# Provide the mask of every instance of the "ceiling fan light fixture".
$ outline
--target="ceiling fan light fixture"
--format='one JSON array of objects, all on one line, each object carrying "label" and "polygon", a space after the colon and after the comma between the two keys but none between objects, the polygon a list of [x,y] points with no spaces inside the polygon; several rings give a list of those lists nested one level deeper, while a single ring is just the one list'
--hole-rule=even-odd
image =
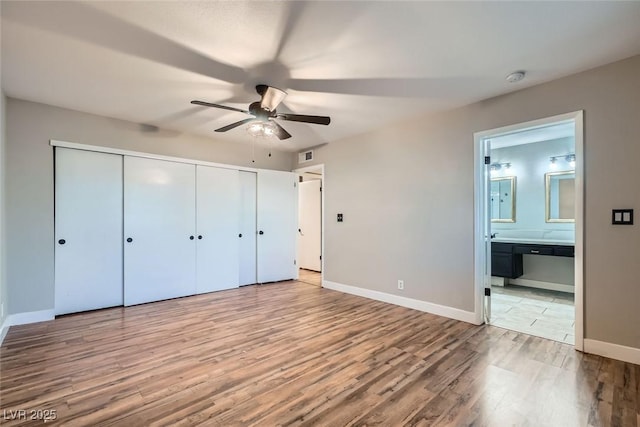
[{"label": "ceiling fan light fixture", "polygon": [[266,137],[275,136],[277,129],[275,124],[271,121],[267,120],[268,121],[254,121],[248,124],[247,128],[247,132],[253,137]]}]

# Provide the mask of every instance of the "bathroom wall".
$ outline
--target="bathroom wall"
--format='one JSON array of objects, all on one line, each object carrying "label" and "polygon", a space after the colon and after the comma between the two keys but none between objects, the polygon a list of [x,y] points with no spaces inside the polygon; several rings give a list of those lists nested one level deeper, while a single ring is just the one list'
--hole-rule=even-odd
[{"label": "bathroom wall", "polygon": [[[548,172],[573,170],[564,158],[567,154],[575,153],[575,141],[573,137],[558,139],[495,149],[491,149],[491,163],[511,163],[511,169],[504,168],[492,174],[492,178],[498,178],[504,176],[516,176],[516,221],[512,223],[492,223],[492,232],[496,232],[498,237],[517,237],[520,232],[526,237],[533,236],[532,232],[543,231],[539,238],[560,239],[568,238],[573,239],[574,223],[546,223],[545,218],[545,174]],[[550,167],[550,160],[551,156],[559,156],[555,170]]]}]

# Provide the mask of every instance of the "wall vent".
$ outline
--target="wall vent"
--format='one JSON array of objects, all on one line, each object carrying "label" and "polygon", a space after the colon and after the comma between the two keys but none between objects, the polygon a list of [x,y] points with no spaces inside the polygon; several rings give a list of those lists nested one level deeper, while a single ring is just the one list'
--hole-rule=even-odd
[{"label": "wall vent", "polygon": [[300,152],[299,155],[299,163],[304,163],[312,161],[314,157],[314,153],[313,150],[308,150],[310,151]]}]

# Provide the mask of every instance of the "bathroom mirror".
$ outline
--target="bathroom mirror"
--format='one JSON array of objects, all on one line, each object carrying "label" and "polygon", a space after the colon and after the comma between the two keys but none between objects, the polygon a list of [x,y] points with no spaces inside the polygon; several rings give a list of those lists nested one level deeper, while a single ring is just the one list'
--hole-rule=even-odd
[{"label": "bathroom mirror", "polygon": [[490,178],[490,200],[491,222],[504,222],[511,223],[515,222],[515,202],[516,180],[515,176],[509,177]]},{"label": "bathroom mirror", "polygon": [[566,171],[564,172],[551,172],[545,174],[546,206],[546,222],[575,222],[575,171]]}]

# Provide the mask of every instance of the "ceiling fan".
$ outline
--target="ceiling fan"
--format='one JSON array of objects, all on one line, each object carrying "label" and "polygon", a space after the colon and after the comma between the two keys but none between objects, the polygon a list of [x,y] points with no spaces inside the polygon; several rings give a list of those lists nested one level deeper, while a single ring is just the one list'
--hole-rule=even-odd
[{"label": "ceiling fan", "polygon": [[256,86],[257,93],[261,96],[261,100],[250,104],[248,110],[244,110],[232,107],[201,101],[195,100],[191,101],[192,104],[223,109],[240,112],[253,116],[249,118],[233,123],[215,130],[217,132],[225,132],[235,128],[244,124],[249,124],[247,129],[249,133],[255,136],[276,136],[281,140],[286,139],[292,136],[278,123],[274,119],[293,121],[316,124],[327,125],[330,123],[330,117],[326,116],[301,115],[297,114],[278,113],[275,108],[283,101],[287,93],[277,88],[262,84]]}]

